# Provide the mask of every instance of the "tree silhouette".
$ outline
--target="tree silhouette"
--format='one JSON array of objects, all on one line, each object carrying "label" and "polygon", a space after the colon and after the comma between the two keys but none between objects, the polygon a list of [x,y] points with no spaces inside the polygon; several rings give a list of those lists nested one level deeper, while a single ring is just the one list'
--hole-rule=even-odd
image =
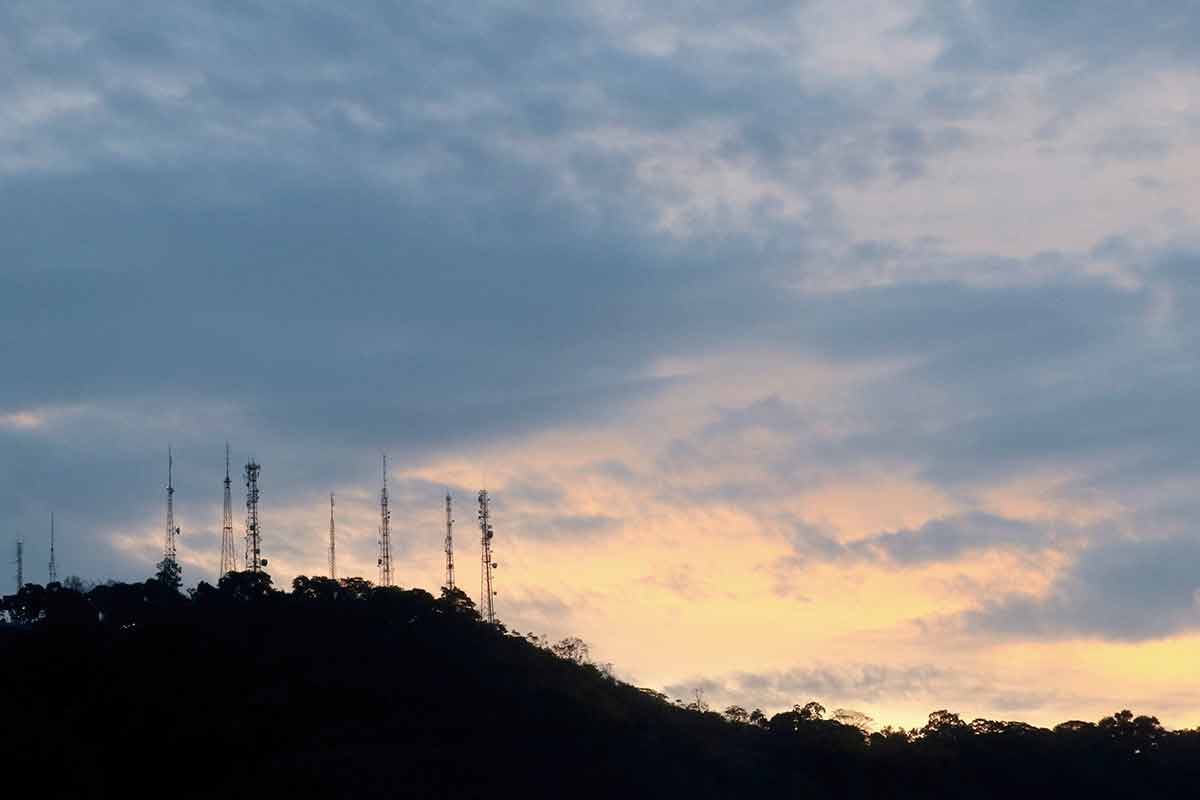
[{"label": "tree silhouette", "polygon": [[469,616],[476,615],[475,604],[464,591],[456,587],[452,589],[443,587],[438,602],[440,607],[451,612],[465,614]]},{"label": "tree silhouette", "polygon": [[203,581],[187,597],[156,577],[136,584],[106,583],[81,592],[67,585],[27,585],[0,600],[0,683],[18,690],[5,695],[1,748],[19,772],[54,776],[57,793],[85,797],[149,796],[169,785],[179,798],[264,795],[383,797],[564,796],[644,797],[718,798],[763,795],[862,798],[1189,796],[1200,779],[1200,730],[1169,731],[1156,718],[1122,710],[1093,723],[1073,719],[1050,730],[1012,721],[964,718],[948,709],[934,711],[919,731],[886,727],[868,735],[866,715],[809,701],[772,716],[734,704],[712,714],[700,690],[686,707],[658,692],[617,681],[592,664],[584,641],[569,636],[550,646],[482,622],[464,593],[374,586],[361,578],[296,577],[288,593],[274,590],[268,574],[245,572],[225,575],[215,587]]},{"label": "tree silhouette", "polygon": [[586,642],[578,637],[567,637],[552,645],[551,649],[553,653],[559,657],[577,664],[590,663],[590,649]]},{"label": "tree silhouette", "polygon": [[262,571],[248,571],[230,572],[222,576],[219,580],[217,589],[220,594],[236,602],[247,603],[268,598],[273,592],[271,575]]},{"label": "tree silhouette", "polygon": [[743,707],[736,705],[729,705],[722,713],[724,717],[732,723],[739,724],[747,724],[750,720],[750,713]]},{"label": "tree silhouette", "polygon": [[825,707],[816,701],[810,701],[802,707],[796,707],[796,710],[802,720],[810,721],[813,720],[821,720],[826,712]]},{"label": "tree silhouette", "polygon": [[21,586],[16,594],[3,598],[3,608],[6,615],[13,623],[28,625],[38,621],[43,618],[46,610],[46,590],[43,586],[35,584],[27,584]]},{"label": "tree silhouette", "polygon": [[182,568],[175,559],[165,559],[157,563],[155,578],[165,586],[175,591],[180,589],[182,581]]}]

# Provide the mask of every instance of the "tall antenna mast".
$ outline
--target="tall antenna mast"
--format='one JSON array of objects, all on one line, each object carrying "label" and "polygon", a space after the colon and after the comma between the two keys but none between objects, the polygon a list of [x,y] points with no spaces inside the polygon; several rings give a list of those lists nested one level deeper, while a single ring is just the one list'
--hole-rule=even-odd
[{"label": "tall antenna mast", "polygon": [[158,578],[173,588],[178,588],[180,581],[181,570],[178,564],[176,539],[179,533],[179,529],[175,523],[173,501],[174,492],[173,481],[173,454],[169,445],[168,452],[168,476],[167,499],[166,526],[163,559],[159,565]]},{"label": "tall antenna mast", "polygon": [[452,515],[451,496],[448,489],[445,496],[446,526],[445,546],[446,564],[446,571],[445,588],[451,591],[455,591],[455,583],[453,549],[453,525],[454,521]]},{"label": "tall antenna mast", "polygon": [[492,587],[492,570],[497,566],[493,559],[491,543],[494,533],[490,522],[489,499],[487,490],[481,490],[478,495],[479,510],[478,515],[481,533],[481,594],[480,611],[488,623],[495,623],[494,600],[495,592]]},{"label": "tall antenna mast", "polygon": [[169,445],[167,501],[166,533],[164,549],[164,561],[173,563],[176,558],[176,538],[177,528],[174,521],[173,498],[174,493],[173,482],[173,454]]},{"label": "tall antenna mast", "polygon": [[16,547],[16,562],[17,570],[16,575],[17,589],[18,593],[24,585],[23,574],[23,539],[18,536]]},{"label": "tall antenna mast", "polygon": [[334,506],[334,494],[330,493],[330,500],[329,542],[328,562],[329,570],[329,577],[335,581],[337,577],[336,572],[336,556],[335,533]]},{"label": "tall antenna mast", "polygon": [[223,501],[222,535],[220,577],[237,570],[236,548],[233,530],[233,517],[231,493],[230,460],[230,449],[227,441],[225,448],[225,471]]},{"label": "tall antenna mast", "polygon": [[48,583],[54,583],[58,581],[55,556],[55,537],[54,512],[51,512],[50,519],[50,557],[48,567]]},{"label": "tall antenna mast", "polygon": [[247,570],[258,573],[267,562],[261,558],[261,534],[258,509],[259,493],[257,482],[261,467],[252,459],[245,465],[246,501],[247,514],[246,521],[246,532],[245,536],[246,546],[245,565]]},{"label": "tall antenna mast", "polygon": [[380,498],[380,504],[381,518],[379,532],[379,552],[378,565],[379,569],[378,586],[393,586],[390,547],[390,515],[387,486],[387,461],[386,454],[383,454],[383,481]]}]

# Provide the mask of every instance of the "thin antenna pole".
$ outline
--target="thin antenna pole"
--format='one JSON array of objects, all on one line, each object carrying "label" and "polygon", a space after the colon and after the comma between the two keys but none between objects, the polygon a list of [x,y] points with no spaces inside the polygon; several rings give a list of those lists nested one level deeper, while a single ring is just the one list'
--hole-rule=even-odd
[{"label": "thin antenna pole", "polygon": [[335,521],[334,516],[334,494],[330,493],[330,500],[329,540],[328,562],[329,572],[329,577],[334,580],[337,580],[336,567]]},{"label": "thin antenna pole", "polygon": [[445,588],[451,591],[455,591],[455,573],[453,551],[453,528],[454,520],[452,516],[452,500],[448,489],[445,496],[446,526],[445,546],[446,566]]},{"label": "thin antenna pole", "polygon": [[174,493],[173,482],[173,453],[169,445],[168,454],[168,472],[167,505],[166,536],[164,550],[164,560],[173,561],[175,554],[175,530],[173,506],[173,497]]},{"label": "thin antenna pole", "polygon": [[494,533],[490,520],[489,498],[487,490],[480,490],[478,497],[479,510],[478,516],[481,533],[481,592],[480,611],[482,616],[490,623],[495,624],[494,598],[496,593],[492,585],[492,570],[497,566],[493,559],[491,544]]},{"label": "thin antenna pole", "polygon": [[168,477],[166,523],[163,559],[159,566],[158,578],[174,588],[178,588],[181,571],[178,564],[177,555],[177,538],[179,530],[175,523],[173,501],[174,492],[173,481],[173,454],[172,449],[169,445],[168,452]]},{"label": "thin antenna pole", "polygon": [[258,573],[267,562],[261,558],[261,533],[258,508],[259,499],[258,478],[261,468],[252,458],[245,466],[246,500],[247,515],[246,520],[246,551],[245,562],[247,570]]},{"label": "thin antenna pole", "polygon": [[18,593],[24,585],[23,574],[23,538],[18,537],[16,547],[16,562],[17,570],[16,575],[17,589]]},{"label": "thin antenna pole", "polygon": [[390,515],[387,485],[387,457],[384,453],[382,458],[383,470],[383,479],[380,500],[380,509],[381,517],[379,531],[378,586],[393,586],[390,545]]},{"label": "thin antenna pole", "polygon": [[58,581],[55,554],[55,533],[54,512],[51,512],[50,519],[50,557],[48,567],[48,583],[54,583]]},{"label": "thin antenna pole", "polygon": [[230,449],[228,441],[225,446],[225,476],[223,484],[222,548],[221,555],[220,577],[237,570],[236,548],[233,530],[233,517],[231,491],[230,462]]}]

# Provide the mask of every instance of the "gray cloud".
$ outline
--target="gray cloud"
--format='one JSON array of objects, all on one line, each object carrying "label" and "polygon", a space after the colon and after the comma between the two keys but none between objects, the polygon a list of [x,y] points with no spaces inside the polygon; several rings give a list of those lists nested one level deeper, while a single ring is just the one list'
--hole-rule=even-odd
[{"label": "gray cloud", "polygon": [[883,533],[853,542],[847,547],[852,552],[903,565],[913,565],[959,558],[969,553],[997,549],[1035,550],[1053,545],[1053,538],[1037,526],[978,511],[946,518],[933,519],[916,529],[907,529]]},{"label": "gray cloud", "polygon": [[695,689],[701,689],[710,704],[719,708],[731,702],[748,708],[760,707],[769,712],[784,710],[814,699],[831,708],[838,704],[872,704],[911,701],[951,705],[970,714],[976,709],[1029,712],[1049,704],[1056,698],[1052,693],[1009,687],[998,681],[932,664],[893,666],[881,664],[865,663],[799,667],[787,670],[757,673],[742,672],[719,677],[699,677],[669,685],[663,690],[671,697],[691,701]]},{"label": "gray cloud", "polygon": [[839,667],[798,668],[768,676],[750,674],[734,676],[735,685],[751,689],[766,689],[786,694],[817,697],[854,697],[873,702],[885,694],[894,697],[926,692],[946,678],[946,671],[932,665],[922,665],[898,668],[875,664]]},{"label": "gray cloud", "polygon": [[942,68],[958,70],[1015,70],[1029,67],[1043,59],[1070,56],[1086,60],[1089,65],[1113,66],[1133,60],[1193,60],[1198,54],[1195,45],[1200,28],[1190,4],[1184,0],[1169,0],[1147,8],[1111,0],[1100,2],[1076,0],[1047,4],[1034,0],[967,2],[960,0],[929,0],[917,27],[942,34],[946,42],[939,60]]},{"label": "gray cloud", "polygon": [[[636,400],[679,385],[646,374],[662,358],[761,348],[853,364],[890,360],[907,364],[846,402],[860,426],[844,437],[817,435],[809,410],[780,395],[722,413],[710,429],[663,458],[705,459],[715,443],[755,427],[794,443],[767,465],[776,475],[819,482],[870,465],[915,464],[929,481],[955,490],[1043,465],[1103,463],[1084,480],[1105,491],[1197,469],[1190,422],[1195,253],[1177,247],[1155,257],[1118,252],[1146,281],[1133,289],[1079,274],[1093,254],[1050,254],[1026,260],[941,254],[933,245],[849,239],[832,190],[893,173],[918,178],[930,161],[975,147],[966,123],[1003,97],[1004,89],[975,69],[1009,70],[1062,48],[1096,57],[1118,51],[1117,29],[1157,58],[1191,58],[1176,5],[1136,17],[1112,4],[1094,15],[986,5],[970,19],[959,4],[933,3],[916,28],[944,36],[943,71],[920,79],[921,109],[894,106],[899,80],[882,74],[854,86],[801,79],[786,54],[731,38],[716,45],[685,35],[678,53],[641,51],[583,10],[500,7],[464,12],[433,3],[342,10],[248,2],[201,7],[169,3],[139,21],[110,4],[8,4],[0,12],[0,101],[0,375],[0,413],[62,408],[41,430],[0,429],[0,497],[16,531],[38,531],[50,506],[61,515],[64,548],[90,576],[131,576],[125,555],[94,547],[95,531],[132,528],[160,515],[162,450],[169,439],[179,450],[181,513],[194,530],[217,527],[222,441],[263,461],[269,501],[284,507],[346,484],[373,486],[379,449],[406,464],[525,432],[611,421]],[[742,169],[795,191],[812,208],[800,214],[758,202],[743,223],[717,210],[680,234],[657,226],[663,205],[697,199],[735,206],[738,197],[646,178],[661,154],[694,150],[698,162]],[[1018,525],[963,517],[877,537],[871,553],[901,563],[1037,539]],[[704,5],[698,24],[776,27],[795,7],[769,3]],[[602,536],[615,521],[567,515],[527,522],[542,535]],[[772,488],[734,479],[696,492],[728,501],[749,501]],[[1148,329],[1159,289],[1177,301],[1166,341]],[[404,508],[436,507],[441,486],[397,486]],[[692,7],[661,10],[659,19],[691,31]],[[842,276],[852,288],[815,292],[794,287]],[[615,480],[635,478],[623,465],[597,465]]]},{"label": "gray cloud", "polygon": [[[716,420],[695,437],[675,442],[664,457],[667,461],[702,460],[751,426],[775,434],[782,446],[763,455],[765,465],[780,478],[812,482],[871,465],[915,466],[933,483],[953,489],[1011,478],[1036,467],[1080,467],[1092,474],[1078,487],[1118,491],[1198,468],[1196,440],[1189,425],[1191,398],[1200,387],[1189,362],[1198,331],[1187,310],[1200,299],[1193,276],[1197,255],[1187,250],[1133,255],[1151,262],[1142,287],[1120,288],[1093,279],[1037,280],[1028,285],[971,287],[948,282],[918,283],[799,296],[794,300],[800,322],[778,322],[762,335],[793,343],[798,351],[840,363],[870,363],[893,358],[907,366],[857,386],[854,394],[838,395],[839,408],[813,407],[776,392],[740,408],[719,410]],[[850,430],[842,436],[816,435],[813,431],[827,419],[850,420]],[[1161,312],[1163,296],[1171,299],[1167,317]]]},{"label": "gray cloud", "polygon": [[889,128],[886,137],[886,150],[892,158],[891,169],[898,177],[906,179],[920,177],[925,171],[924,163],[927,159],[948,153],[965,146],[969,140],[969,136],[960,128],[949,126],[937,129],[930,133],[919,127],[908,125],[899,125]]},{"label": "gray cloud", "polygon": [[506,524],[512,529],[519,531],[519,536],[537,541],[556,540],[589,540],[618,533],[622,528],[623,522],[619,517],[596,514],[565,514],[555,513],[552,508],[543,510],[505,515]]},{"label": "gray cloud", "polygon": [[1042,550],[1059,548],[1067,541],[1079,538],[1080,531],[1072,530],[1061,536],[1046,526],[977,511],[933,519],[917,528],[883,532],[844,543],[829,532],[800,521],[793,522],[791,539],[796,559],[801,563],[806,560],[827,561],[845,560],[889,563],[902,568],[955,560],[983,552],[1001,550],[1032,553]]},{"label": "gray cloud", "polygon": [[1088,549],[1056,579],[1045,597],[1009,596],[962,615],[960,621],[968,630],[1024,638],[1058,638],[1078,636],[1141,642],[1200,628],[1200,576],[1194,567],[1200,558],[1200,543],[1192,536],[1165,539],[1111,541]]},{"label": "gray cloud", "polygon": [[1163,158],[1170,152],[1170,143],[1161,132],[1139,127],[1125,127],[1108,131],[1094,149],[1097,158],[1106,159],[1136,161]]}]

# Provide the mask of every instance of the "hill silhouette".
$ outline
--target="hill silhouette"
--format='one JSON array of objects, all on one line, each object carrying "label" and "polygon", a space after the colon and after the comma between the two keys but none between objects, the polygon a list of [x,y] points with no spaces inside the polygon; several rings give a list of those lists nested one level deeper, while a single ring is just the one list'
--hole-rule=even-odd
[{"label": "hill silhouette", "polygon": [[230,573],[215,587],[203,583],[187,597],[159,581],[98,586],[85,592],[64,587],[27,585],[1,602],[8,623],[0,627],[0,673],[6,774],[33,780],[41,796],[82,797],[608,797],[1003,797],[1089,794],[1096,797],[1189,791],[1200,778],[1200,731],[1165,731],[1155,718],[1120,712],[1095,723],[1072,721],[1047,730],[1017,722],[965,721],[947,711],[934,712],[922,730],[872,732],[829,719],[816,701],[770,717],[733,707],[720,714],[621,682],[587,659],[587,646],[575,638],[552,643],[483,623],[464,593],[376,587],[361,579],[296,578],[290,593],[274,591],[266,574]]}]

